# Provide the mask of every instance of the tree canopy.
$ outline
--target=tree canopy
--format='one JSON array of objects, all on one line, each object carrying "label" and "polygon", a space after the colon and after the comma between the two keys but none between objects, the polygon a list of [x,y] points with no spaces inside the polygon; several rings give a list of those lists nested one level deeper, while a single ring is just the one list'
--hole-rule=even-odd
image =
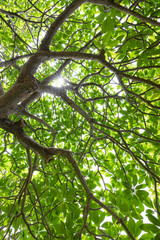
[{"label": "tree canopy", "polygon": [[30,239],[101,240],[108,239],[122,240],[126,239],[155,240],[160,239],[160,204],[159,200],[160,186],[160,72],[160,5],[159,0],[76,0],[25,0],[21,1],[1,0],[0,7],[0,78],[0,182],[0,239]]}]

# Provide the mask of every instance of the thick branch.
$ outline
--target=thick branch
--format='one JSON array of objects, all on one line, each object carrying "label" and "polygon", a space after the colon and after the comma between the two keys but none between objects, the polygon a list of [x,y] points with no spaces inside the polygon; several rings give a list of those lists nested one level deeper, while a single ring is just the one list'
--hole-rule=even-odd
[{"label": "thick branch", "polygon": [[25,54],[27,55],[19,56],[18,56],[9,60],[2,62],[0,62],[0,67],[8,67],[15,64],[18,60],[32,56],[34,54]]},{"label": "thick branch", "polygon": [[[34,56],[29,59],[22,70],[22,72],[19,77],[16,84],[6,93],[0,97],[0,113],[3,114],[11,114],[8,112],[12,110],[17,103],[21,101],[36,90],[38,87],[37,82],[36,82],[34,77],[30,74],[27,73],[29,72],[34,73],[40,63],[54,58],[59,59],[71,59],[86,60],[90,60],[99,62],[109,69],[111,71],[117,75],[131,79],[134,81],[144,83],[154,87],[159,90],[160,90],[160,85],[153,82],[149,80],[134,76],[126,74],[118,70],[108,62],[106,61],[105,60],[103,56],[78,52],[51,52],[42,50],[34,54]],[[19,84],[17,83],[20,82]]]},{"label": "thick branch", "polygon": [[[54,52],[44,51],[42,50],[35,54],[35,58],[37,56],[38,60],[39,58],[42,63],[42,61],[46,61],[52,59],[68,59],[85,60],[96,61],[102,64],[111,71],[117,75],[119,75],[128,79],[130,79],[134,81],[144,83],[154,87],[159,90],[160,90],[160,85],[153,82],[147,79],[145,79],[127,74],[124,73],[118,70],[108,62],[105,60],[103,56],[99,55],[91,54],[87,53],[75,52]],[[30,67],[31,69],[31,64],[33,64],[33,62],[28,63],[28,65],[26,70],[27,72]]]},{"label": "thick branch", "polygon": [[2,85],[2,82],[0,80],[0,96],[1,96],[5,93]]},{"label": "thick branch", "polygon": [[44,147],[40,144],[35,141],[27,135],[23,129],[26,124],[25,123],[23,120],[17,121],[19,122],[14,122],[6,118],[7,119],[0,119],[0,127],[8,132],[12,133],[24,147],[30,148],[34,151],[37,152],[44,158],[45,162],[47,162],[52,159],[53,155],[57,155],[61,153],[62,150],[60,149],[54,148],[50,148]]},{"label": "thick branch", "polygon": [[[71,59],[67,59],[60,67],[55,73],[45,78],[42,82],[43,86],[44,84],[46,85],[50,83],[50,82],[54,80],[52,79],[58,78],[61,74],[61,73],[69,63],[70,63]],[[41,93],[40,92],[36,92],[34,93],[23,101],[20,105],[20,108],[18,109],[24,109],[26,107],[32,102],[36,99],[41,96]],[[103,33],[99,32],[91,39],[91,40],[86,43],[83,47],[78,50],[78,52],[82,52],[86,49],[87,49],[89,45],[93,42],[93,40],[99,37]],[[36,59],[35,60],[36,62]],[[37,66],[38,68],[38,65]]]},{"label": "thick branch", "polygon": [[36,90],[38,89],[38,82],[36,78],[29,74],[27,75],[20,74],[16,82],[12,87],[11,89],[1,96],[0,97],[0,118],[4,118],[9,115],[13,113],[18,103],[28,96]]}]

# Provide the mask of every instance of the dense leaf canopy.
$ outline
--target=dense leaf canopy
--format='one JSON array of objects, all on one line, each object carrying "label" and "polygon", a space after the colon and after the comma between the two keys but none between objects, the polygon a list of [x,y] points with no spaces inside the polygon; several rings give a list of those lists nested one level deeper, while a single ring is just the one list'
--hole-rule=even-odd
[{"label": "dense leaf canopy", "polygon": [[160,5],[159,0],[80,0],[16,0],[1,0],[0,7],[0,75],[1,79],[0,88],[0,151],[1,155],[0,168],[0,239],[47,239],[84,240],[125,239],[156,240],[160,239],[160,204],[159,200],[160,186],[160,82]]}]

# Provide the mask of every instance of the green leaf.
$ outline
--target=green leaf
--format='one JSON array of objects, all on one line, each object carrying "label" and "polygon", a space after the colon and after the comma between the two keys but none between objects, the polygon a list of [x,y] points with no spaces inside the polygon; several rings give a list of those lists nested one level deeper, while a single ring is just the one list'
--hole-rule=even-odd
[{"label": "green leaf", "polygon": [[124,213],[128,213],[129,209],[128,202],[126,201],[121,202],[123,203],[119,203],[120,212],[121,211]]},{"label": "green leaf", "polygon": [[159,228],[152,224],[143,224],[139,227],[144,231],[150,233],[158,233],[160,230]]},{"label": "green leaf", "polygon": [[114,21],[115,20],[111,19],[111,17],[108,17],[107,19],[103,21],[102,26],[102,33],[111,33],[109,34],[113,33],[114,29]]},{"label": "green leaf", "polygon": [[133,177],[133,185],[135,186],[137,184],[138,180],[136,173]]},{"label": "green leaf", "polygon": [[154,239],[154,235],[150,233],[146,233],[148,234],[143,234],[140,239],[141,240],[147,240],[145,239],[149,240],[147,239],[152,240]]},{"label": "green leaf", "polygon": [[138,210],[134,207],[132,211],[132,215],[135,219],[140,220],[142,219],[142,217],[139,212],[140,211],[136,211]]},{"label": "green leaf", "polygon": [[137,237],[141,234],[141,230],[142,231],[140,227],[143,223],[143,221],[141,220],[139,221],[136,222],[136,223],[134,236]]},{"label": "green leaf", "polygon": [[150,198],[149,197],[143,200],[143,201],[146,206],[150,208],[153,208],[153,204]]},{"label": "green leaf", "polygon": [[77,219],[79,217],[80,211],[78,206],[74,204],[68,203],[68,206],[72,213],[73,213],[74,219]]},{"label": "green leaf", "polygon": [[90,217],[95,224],[99,226],[100,224],[100,216],[96,214],[93,212],[91,212],[90,215]]},{"label": "green leaf", "polygon": [[136,192],[137,196],[141,199],[140,200],[144,201],[143,200],[149,196],[149,193],[147,191],[143,190],[137,190]]},{"label": "green leaf", "polygon": [[136,228],[135,222],[133,218],[130,218],[128,223],[128,227],[130,231],[134,236],[135,233],[135,226]]},{"label": "green leaf", "polygon": [[101,22],[105,19],[106,15],[104,12],[100,13],[96,18],[97,19],[99,23],[103,23]]},{"label": "green leaf", "polygon": [[146,187],[146,184],[141,184],[137,186],[136,185],[136,189],[141,189],[142,187],[142,189]]},{"label": "green leaf", "polygon": [[104,222],[102,225],[102,227],[107,229],[110,228],[111,228],[112,224],[111,222]]},{"label": "green leaf", "polygon": [[103,37],[103,43],[104,45],[109,43],[111,39],[111,33],[109,32],[107,33],[105,33]]},{"label": "green leaf", "polygon": [[155,239],[155,240],[159,240],[160,238],[160,232],[156,234]]},{"label": "green leaf", "polygon": [[147,216],[150,222],[151,222],[157,226],[160,226],[160,220],[158,219],[154,216],[150,214],[147,214]]}]

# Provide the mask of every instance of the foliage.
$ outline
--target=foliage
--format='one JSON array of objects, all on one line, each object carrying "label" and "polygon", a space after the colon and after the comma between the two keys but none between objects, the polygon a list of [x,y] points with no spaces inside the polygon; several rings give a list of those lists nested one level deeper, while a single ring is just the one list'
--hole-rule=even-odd
[{"label": "foliage", "polygon": [[0,95],[0,150],[1,154],[0,169],[0,239],[64,239],[72,240],[125,239],[156,240],[160,239],[160,205],[159,200],[160,166],[160,99],[159,95],[160,89],[160,52],[159,45],[160,41],[159,0],[142,1],[124,0],[117,1],[107,0],[71,0],[21,1],[1,0],[0,7],[0,43],[1,47],[0,58],[1,76]]}]

